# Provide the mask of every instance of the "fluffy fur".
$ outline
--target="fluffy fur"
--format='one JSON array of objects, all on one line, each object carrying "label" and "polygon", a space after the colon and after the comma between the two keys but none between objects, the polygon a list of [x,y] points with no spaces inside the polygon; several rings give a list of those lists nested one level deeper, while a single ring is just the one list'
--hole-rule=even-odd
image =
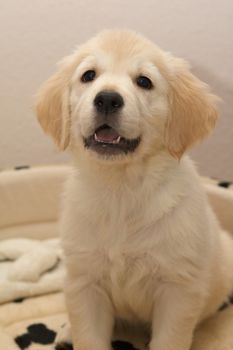
[{"label": "fluffy fur", "polygon": [[[143,322],[151,332],[150,350],[188,350],[191,346],[193,332],[198,323],[215,312],[233,288],[233,243],[228,234],[222,231],[208,203],[195,168],[184,152],[196,142],[205,137],[214,126],[217,118],[215,105],[216,97],[210,93],[207,86],[192,75],[186,63],[163,51],[142,36],[126,31],[105,31],[89,41],[62,62],[57,73],[42,87],[37,99],[37,112],[40,123],[46,132],[50,133],[61,149],[70,148],[74,161],[74,168],[66,187],[61,223],[63,244],[67,266],[66,299],[71,324],[72,338],[75,350],[109,350],[112,331],[116,319],[134,323]],[[124,97],[124,107],[112,123],[122,137],[130,139],[140,136],[141,142],[135,151],[129,154],[111,155],[102,155],[84,147],[83,139],[94,133],[97,125],[93,101],[97,93],[103,90],[114,90]],[[135,82],[138,75],[149,76],[153,84],[153,90],[143,90]],[[91,68],[96,71],[95,81],[84,84],[80,79],[83,73]]]}]

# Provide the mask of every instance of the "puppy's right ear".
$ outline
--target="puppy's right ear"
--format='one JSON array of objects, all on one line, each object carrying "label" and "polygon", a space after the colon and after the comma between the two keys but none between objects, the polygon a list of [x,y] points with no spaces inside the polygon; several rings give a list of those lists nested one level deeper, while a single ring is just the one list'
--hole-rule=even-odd
[{"label": "puppy's right ear", "polygon": [[71,122],[70,118],[69,95],[69,85],[73,70],[71,65],[68,58],[67,58],[56,73],[42,85],[36,97],[35,107],[38,119],[44,131],[52,136],[55,142],[58,146],[60,150],[65,150],[69,144],[70,138],[70,126]]}]

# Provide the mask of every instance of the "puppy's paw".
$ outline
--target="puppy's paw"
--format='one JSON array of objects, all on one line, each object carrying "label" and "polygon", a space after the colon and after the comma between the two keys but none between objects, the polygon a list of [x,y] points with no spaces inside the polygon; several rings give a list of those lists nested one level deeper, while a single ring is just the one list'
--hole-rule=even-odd
[{"label": "puppy's paw", "polygon": [[73,350],[73,347],[71,343],[63,342],[59,343],[57,343],[55,347],[55,350]]},{"label": "puppy's paw", "polygon": [[115,350],[139,350],[135,348],[133,344],[126,341],[123,341],[117,340],[112,342],[112,349]]},{"label": "puppy's paw", "polygon": [[71,335],[70,326],[69,324],[62,325],[57,335],[55,342],[56,343],[55,350],[73,350]]}]

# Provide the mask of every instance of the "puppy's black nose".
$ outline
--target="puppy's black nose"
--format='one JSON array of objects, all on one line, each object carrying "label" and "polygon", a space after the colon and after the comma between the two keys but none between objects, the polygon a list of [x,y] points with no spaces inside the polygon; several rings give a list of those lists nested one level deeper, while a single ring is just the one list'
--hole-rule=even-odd
[{"label": "puppy's black nose", "polygon": [[100,91],[96,96],[94,100],[94,104],[96,108],[99,113],[109,114],[114,113],[120,110],[124,104],[124,102],[122,96],[118,93],[111,91]]}]

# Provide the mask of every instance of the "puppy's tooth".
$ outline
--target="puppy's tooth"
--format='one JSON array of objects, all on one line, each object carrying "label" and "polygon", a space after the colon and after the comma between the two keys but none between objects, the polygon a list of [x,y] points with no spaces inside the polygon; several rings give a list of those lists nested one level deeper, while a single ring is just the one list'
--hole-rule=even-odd
[{"label": "puppy's tooth", "polygon": [[116,143],[114,144],[118,144],[120,142],[121,138],[121,136],[118,136],[118,138],[112,142]]},{"label": "puppy's tooth", "polygon": [[95,141],[98,141],[98,138],[95,132],[94,137]]}]

